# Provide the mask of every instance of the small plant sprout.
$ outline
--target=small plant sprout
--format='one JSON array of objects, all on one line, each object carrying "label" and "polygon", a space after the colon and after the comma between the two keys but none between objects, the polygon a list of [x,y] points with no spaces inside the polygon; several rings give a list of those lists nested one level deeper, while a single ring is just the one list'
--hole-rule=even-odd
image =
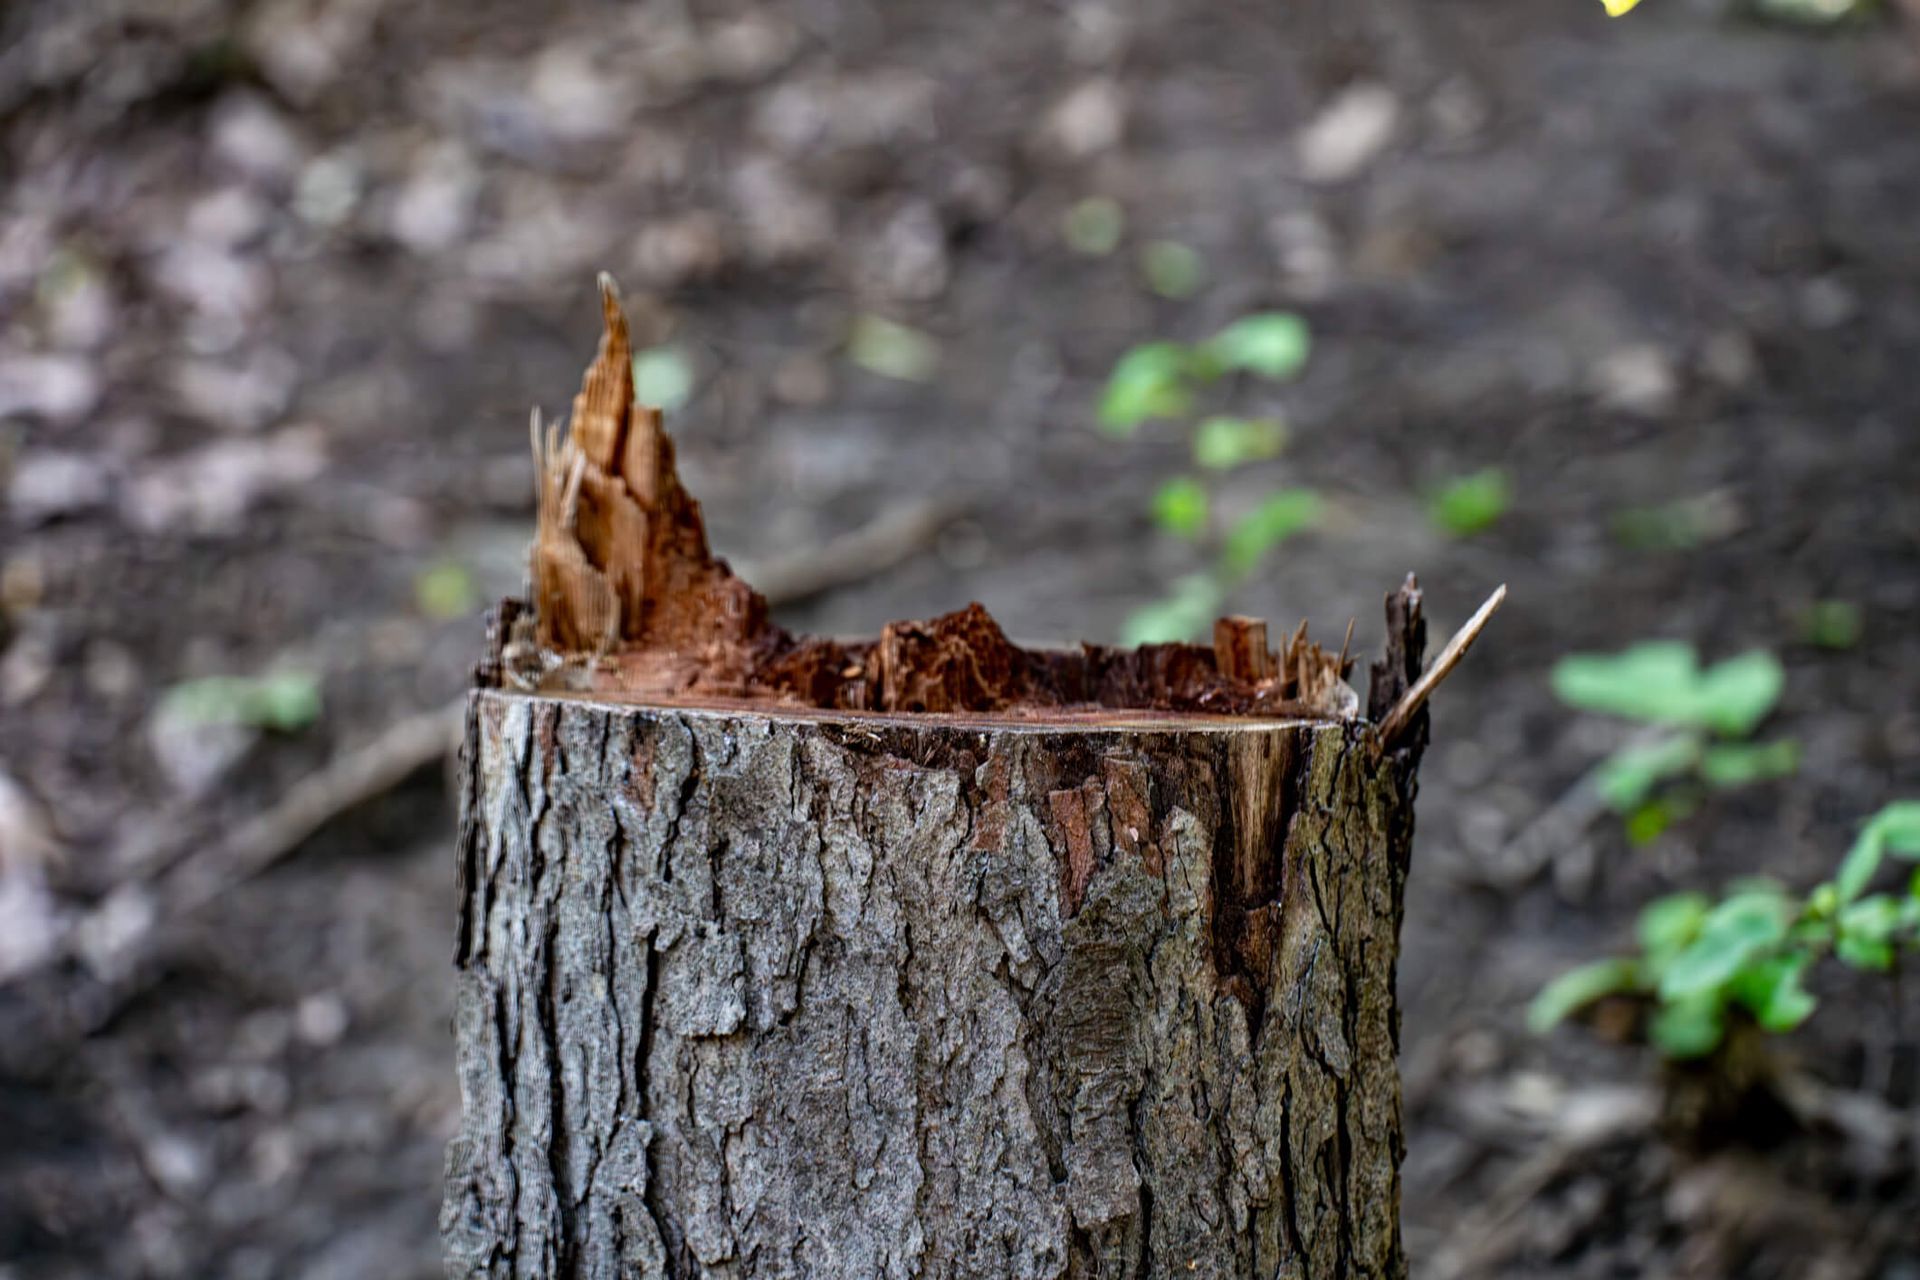
[{"label": "small plant sprout", "polygon": [[1430,497],[1428,509],[1431,522],[1442,532],[1453,537],[1467,537],[1491,527],[1506,512],[1512,501],[1511,481],[1502,469],[1490,468],[1456,478],[1438,487]]},{"label": "small plant sprout", "polygon": [[1156,240],[1142,247],[1140,258],[1141,271],[1148,286],[1154,293],[1171,300],[1185,300],[1199,292],[1206,280],[1206,265],[1200,254],[1188,245],[1173,240]]},{"label": "small plant sprout", "polygon": [[1121,206],[1110,197],[1092,196],[1078,201],[1068,208],[1062,218],[1062,235],[1068,246],[1075,253],[1089,257],[1103,257],[1113,253],[1120,243],[1125,232],[1126,218]]},{"label": "small plant sprout", "polygon": [[1187,348],[1172,342],[1156,342],[1133,347],[1118,361],[1109,378],[1100,404],[1099,421],[1103,431],[1120,438],[1130,438],[1143,424],[1156,419],[1174,419],[1187,414],[1193,400],[1189,379],[1191,355]]},{"label": "small plant sprout", "polygon": [[1810,604],[1800,617],[1800,636],[1805,643],[1822,648],[1841,651],[1852,649],[1859,641],[1863,628],[1862,614],[1858,606],[1850,601],[1838,599],[1824,599]]},{"label": "small plant sprout", "polygon": [[1209,517],[1209,496],[1205,487],[1195,479],[1183,476],[1168,481],[1153,495],[1152,510],[1156,523],[1164,530],[1180,538],[1195,539],[1205,534]]},{"label": "small plant sprout", "polygon": [[848,337],[847,355],[853,363],[874,374],[899,381],[924,382],[931,378],[938,365],[940,352],[938,343],[924,332],[876,314],[866,313],[856,317]]},{"label": "small plant sprout", "polygon": [[162,711],[192,723],[230,725],[292,733],[318,720],[322,707],[320,678],[312,671],[288,669],[255,676],[217,676],[195,679],[171,686],[163,696]]},{"label": "small plant sprout", "polygon": [[1571,655],[1557,663],[1550,677],[1557,696],[1578,709],[1615,715],[1669,731],[1619,750],[1598,767],[1593,780],[1603,800],[1625,818],[1629,837],[1640,843],[1653,838],[1696,807],[1702,786],[1723,790],[1788,775],[1799,767],[1799,747],[1789,738],[1760,743],[1748,741],[1777,703],[1784,687],[1784,671],[1774,655],[1756,650],[1703,669],[1693,647],[1679,642],[1655,641],[1635,645],[1616,655]]},{"label": "small plant sprout", "polygon": [[1277,418],[1244,418],[1217,414],[1202,421],[1194,431],[1192,442],[1193,459],[1197,465],[1210,471],[1225,472],[1253,462],[1279,457],[1289,437],[1284,422]]},{"label": "small plant sprout", "polygon": [[1735,885],[1717,901],[1690,891],[1652,901],[1639,915],[1637,952],[1592,962],[1561,975],[1540,992],[1529,1009],[1529,1024],[1537,1033],[1608,997],[1625,997],[1650,1009],[1645,1035],[1667,1058],[1703,1058],[1721,1047],[1733,1023],[1743,1019],[1768,1032],[1790,1031],[1813,1013],[1818,1002],[1804,984],[1809,971],[1829,956],[1854,969],[1891,972],[1900,952],[1920,949],[1920,871],[1913,872],[1901,892],[1866,893],[1889,858],[1920,864],[1920,799],[1892,802],[1867,821],[1832,879],[1797,897],[1771,881],[1753,880]]},{"label": "small plant sprout", "polygon": [[446,620],[466,616],[478,606],[480,594],[472,575],[464,565],[454,560],[442,560],[429,566],[416,575],[414,582],[416,603],[421,613],[434,620]]},{"label": "small plant sprout", "polygon": [[[1250,573],[1271,548],[1318,521],[1323,503],[1311,489],[1289,488],[1273,492],[1222,530],[1214,514],[1222,505],[1214,488],[1216,478],[1281,455],[1289,435],[1281,417],[1215,413],[1188,427],[1191,455],[1200,475],[1182,475],[1163,482],[1149,505],[1155,523],[1168,534],[1208,546],[1216,560],[1209,572],[1186,579],[1167,598],[1136,613],[1124,629],[1130,643],[1187,639],[1203,630],[1235,581]],[[1310,352],[1309,330],[1298,316],[1276,312],[1243,316],[1197,344],[1156,341],[1131,348],[1118,360],[1108,379],[1097,411],[1100,430],[1118,439],[1131,438],[1152,421],[1188,419],[1205,389],[1237,373],[1276,383],[1298,377]],[[1183,246],[1158,241],[1163,268]]]},{"label": "small plant sprout", "polygon": [[637,352],[632,359],[634,399],[640,404],[667,412],[673,412],[683,407],[691,396],[694,386],[694,374],[688,359],[675,348],[663,346]]}]

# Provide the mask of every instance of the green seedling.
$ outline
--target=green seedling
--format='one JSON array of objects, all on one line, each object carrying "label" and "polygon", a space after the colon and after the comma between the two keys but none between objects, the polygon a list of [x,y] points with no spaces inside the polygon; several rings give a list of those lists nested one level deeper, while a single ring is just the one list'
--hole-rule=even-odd
[{"label": "green seedling", "polygon": [[[1232,583],[1250,573],[1274,546],[1316,523],[1323,507],[1318,495],[1304,488],[1280,489],[1222,530],[1214,514],[1219,505],[1212,481],[1240,468],[1279,457],[1287,442],[1287,428],[1279,417],[1215,413],[1188,427],[1192,457],[1199,474],[1167,479],[1154,494],[1149,508],[1156,525],[1168,534],[1209,547],[1215,562],[1206,573],[1183,579],[1168,596],[1131,616],[1123,630],[1131,643],[1192,638],[1210,622]],[[1103,433],[1129,439],[1154,420],[1185,421],[1207,388],[1236,373],[1274,382],[1298,376],[1311,348],[1306,322],[1289,313],[1261,313],[1240,318],[1199,343],[1153,342],[1131,348],[1118,360],[1103,390],[1097,418]],[[1148,246],[1145,268],[1151,277],[1156,255],[1164,269],[1162,284],[1179,283],[1191,250],[1168,241]]]},{"label": "green seedling", "polygon": [[1593,780],[1603,800],[1625,819],[1629,836],[1638,844],[1652,839],[1697,807],[1701,789],[1728,789],[1789,775],[1799,768],[1799,747],[1788,738],[1760,743],[1748,741],[1777,704],[1784,687],[1784,670],[1775,656],[1758,650],[1703,668],[1693,647],[1681,642],[1654,641],[1635,645],[1615,655],[1571,655],[1555,665],[1551,679],[1556,694],[1574,708],[1618,716],[1671,731],[1617,751],[1596,769]]},{"label": "green seedling", "polygon": [[924,382],[932,377],[939,364],[940,348],[935,340],[919,330],[875,314],[867,313],[856,317],[848,337],[847,354],[853,363],[871,373],[899,381]]},{"label": "green seedling", "polygon": [[1851,649],[1859,642],[1863,629],[1863,620],[1860,608],[1852,602],[1838,599],[1814,601],[1800,617],[1800,636],[1806,643],[1822,648],[1842,651]]},{"label": "green seedling", "polygon": [[1187,244],[1169,240],[1157,240],[1142,247],[1140,258],[1141,271],[1148,286],[1154,293],[1171,300],[1184,300],[1197,294],[1206,280],[1206,267],[1201,255]]},{"label": "green seedling", "polygon": [[445,560],[429,566],[417,575],[414,582],[416,605],[422,613],[431,619],[446,620],[466,616],[476,608],[479,602],[479,590],[469,570],[457,561]]},{"label": "green seedling", "polygon": [[694,374],[688,359],[674,348],[662,346],[640,351],[632,357],[635,402],[670,413],[683,407],[691,396],[694,385]]},{"label": "green seedling", "polygon": [[1083,199],[1070,206],[1062,218],[1061,230],[1068,247],[1076,253],[1090,257],[1103,257],[1109,255],[1119,246],[1125,231],[1126,219],[1122,207],[1110,197],[1095,196]]},{"label": "green seedling", "polygon": [[1591,962],[1559,976],[1538,994],[1528,1012],[1529,1025],[1538,1033],[1607,997],[1628,997],[1651,1007],[1646,1036],[1668,1058],[1695,1060],[1721,1047],[1733,1019],[1746,1018],[1766,1032],[1788,1032],[1815,1012],[1817,1000],[1804,983],[1809,972],[1829,956],[1854,969],[1889,973],[1901,952],[1920,949],[1920,871],[1911,875],[1903,892],[1865,893],[1889,858],[1920,863],[1920,800],[1892,802],[1866,822],[1833,878],[1800,897],[1767,880],[1738,883],[1716,901],[1693,891],[1660,898],[1641,910],[1636,952]]},{"label": "green seedling", "polygon": [[1197,539],[1205,533],[1208,524],[1210,503],[1207,489],[1197,480],[1184,476],[1167,481],[1155,494],[1152,503],[1152,513],[1157,524],[1165,531],[1184,539]]},{"label": "green seedling", "polygon": [[1203,420],[1194,431],[1192,442],[1193,459],[1197,465],[1209,471],[1226,472],[1250,463],[1272,459],[1282,453],[1288,438],[1287,428],[1279,418],[1251,418],[1217,415]]},{"label": "green seedling", "polygon": [[1507,474],[1499,468],[1490,468],[1457,478],[1439,487],[1429,498],[1428,511],[1431,523],[1442,532],[1453,537],[1467,537],[1485,530],[1497,522],[1512,503],[1512,486]]},{"label": "green seedling", "polygon": [[219,676],[196,679],[174,685],[163,694],[162,711],[201,724],[238,725],[288,733],[305,727],[317,720],[322,708],[320,679],[313,671],[285,670],[257,676]]}]

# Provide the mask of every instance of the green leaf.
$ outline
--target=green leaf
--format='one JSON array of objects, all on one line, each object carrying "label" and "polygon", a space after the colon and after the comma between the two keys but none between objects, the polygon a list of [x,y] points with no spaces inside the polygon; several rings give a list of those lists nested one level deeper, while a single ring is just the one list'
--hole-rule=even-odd
[{"label": "green leaf", "polygon": [[1693,810],[1692,800],[1681,796],[1664,796],[1646,801],[1626,815],[1624,823],[1625,833],[1630,843],[1637,846],[1648,844],[1655,840],[1675,823],[1690,815]]},{"label": "green leaf", "polygon": [[1180,578],[1167,598],[1133,612],[1122,627],[1122,643],[1131,646],[1192,640],[1206,631],[1217,616],[1223,597],[1220,587],[1210,575],[1196,574]]},{"label": "green leaf", "polygon": [[1682,1060],[1704,1057],[1718,1047],[1724,1035],[1724,1008],[1717,994],[1709,993],[1663,1004],[1649,1025],[1649,1037],[1666,1057]]},{"label": "green leaf", "polygon": [[1152,498],[1151,510],[1156,523],[1163,529],[1180,537],[1196,538],[1206,530],[1209,512],[1209,497],[1206,489],[1200,482],[1190,477],[1178,477],[1164,483]]},{"label": "green leaf", "polygon": [[1126,220],[1124,210],[1115,200],[1102,196],[1093,196],[1078,201],[1067,210],[1062,219],[1062,234],[1069,247],[1076,253],[1092,257],[1106,256],[1117,248],[1124,233]]},{"label": "green leaf", "polygon": [[1697,691],[1696,704],[1700,722],[1728,737],[1744,737],[1751,733],[1776,705],[1784,688],[1784,669],[1776,656],[1764,651],[1756,650],[1718,663],[1706,672]]},{"label": "green leaf", "polygon": [[1887,972],[1892,969],[1895,958],[1895,950],[1890,942],[1862,936],[1842,933],[1836,937],[1834,945],[1836,957],[1851,967],[1868,971]]},{"label": "green leaf", "polygon": [[1920,800],[1904,800],[1891,803],[1881,809],[1870,821],[1877,828],[1888,851],[1907,859],[1920,858]]},{"label": "green leaf", "polygon": [[1719,989],[1750,961],[1784,940],[1793,916],[1792,903],[1777,889],[1753,889],[1732,894],[1708,912],[1694,940],[1674,956],[1661,975],[1659,990],[1662,1000],[1677,1001]]},{"label": "green leaf", "polygon": [[635,401],[642,405],[670,412],[680,409],[690,397],[694,384],[694,377],[691,365],[683,355],[671,347],[656,347],[636,353],[632,359]]},{"label": "green leaf", "polygon": [[1562,700],[1577,708],[1659,723],[1692,724],[1691,718],[1677,713],[1687,709],[1699,678],[1698,661],[1693,647],[1682,642],[1650,641],[1634,645],[1616,655],[1576,654],[1561,658],[1550,673],[1553,690]]},{"label": "green leaf", "polygon": [[1310,331],[1304,320],[1294,314],[1275,312],[1247,316],[1228,325],[1202,346],[1201,353],[1204,364],[1209,370],[1251,372],[1278,382],[1296,377],[1308,361],[1311,346]]},{"label": "green leaf", "polygon": [[1645,804],[1658,784],[1672,777],[1691,771],[1700,759],[1701,745],[1696,736],[1677,734],[1654,743],[1624,748],[1602,762],[1595,771],[1595,784],[1601,798],[1617,813],[1631,813]]},{"label": "green leaf", "polygon": [[1669,960],[1691,943],[1698,934],[1710,910],[1710,901],[1704,894],[1689,891],[1663,896],[1642,908],[1637,925],[1638,938],[1651,966],[1655,971],[1651,976],[1657,978]]},{"label": "green leaf", "polygon": [[1187,383],[1190,358],[1187,348],[1167,341],[1135,346],[1120,358],[1109,377],[1099,410],[1100,425],[1107,433],[1121,437],[1131,436],[1141,424],[1155,418],[1176,418],[1188,412],[1191,398]]},{"label": "green leaf", "polygon": [[1638,990],[1640,985],[1637,967],[1630,958],[1608,958],[1583,965],[1560,975],[1539,992],[1530,1004],[1527,1015],[1528,1027],[1536,1034],[1544,1033],[1576,1011],[1608,995]]},{"label": "green leaf", "polygon": [[1497,468],[1490,468],[1454,479],[1438,489],[1429,500],[1428,509],[1430,520],[1440,531],[1454,537],[1465,537],[1482,531],[1496,523],[1510,506],[1512,495],[1511,484],[1506,472]]},{"label": "green leaf", "polygon": [[1801,756],[1799,744],[1793,739],[1779,739],[1765,744],[1717,743],[1707,748],[1700,761],[1700,774],[1711,785],[1722,788],[1732,788],[1791,775],[1797,771]]},{"label": "green leaf", "polygon": [[1196,464],[1206,469],[1222,471],[1230,470],[1250,462],[1274,458],[1284,449],[1288,434],[1285,424],[1276,418],[1245,418],[1221,415],[1210,417],[1201,422],[1194,435],[1192,449]]},{"label": "green leaf", "polygon": [[1878,943],[1890,940],[1901,921],[1901,908],[1898,900],[1889,894],[1875,894],[1856,901],[1841,909],[1836,922],[1840,937]]},{"label": "green leaf", "polygon": [[1778,1033],[1793,1030],[1814,1011],[1817,1001],[1803,986],[1804,975],[1813,958],[1806,951],[1771,957],[1751,965],[1737,974],[1730,989],[1733,998],[1749,1011],[1765,1030]]},{"label": "green leaf", "polygon": [[1149,288],[1158,295],[1173,300],[1182,300],[1192,297],[1204,284],[1206,273],[1205,263],[1198,252],[1185,244],[1169,240],[1158,240],[1148,244],[1141,250],[1141,269]]},{"label": "green leaf", "polygon": [[255,677],[221,676],[203,678],[176,684],[164,694],[163,709],[200,723],[241,725],[287,732],[307,726],[317,719],[321,710],[321,687],[318,675],[309,671],[286,670]]},{"label": "green leaf", "polygon": [[431,618],[445,620],[461,617],[471,612],[479,603],[479,592],[471,574],[465,566],[456,561],[446,560],[427,567],[416,576],[414,583],[416,604],[422,613]]},{"label": "green leaf", "polygon": [[1269,550],[1294,534],[1313,525],[1320,517],[1322,505],[1319,495],[1310,489],[1296,488],[1280,491],[1270,496],[1256,509],[1240,519],[1228,534],[1223,549],[1222,562],[1225,572],[1236,577],[1251,572]]},{"label": "green leaf", "polygon": [[1803,613],[1800,620],[1800,634],[1804,641],[1815,646],[1836,650],[1852,649],[1858,642],[1863,628],[1862,614],[1858,605],[1846,600],[1829,599],[1814,602]]},{"label": "green leaf", "polygon": [[939,344],[924,332],[876,314],[864,313],[855,318],[848,337],[847,354],[853,363],[871,373],[899,381],[923,382],[931,378],[939,364]]},{"label": "green leaf", "polygon": [[1920,857],[1920,801],[1906,800],[1894,802],[1884,807],[1865,823],[1842,864],[1835,881],[1841,902],[1850,902],[1860,894],[1873,879],[1885,854],[1890,851],[1903,858]]},{"label": "green leaf", "polygon": [[1615,655],[1571,654],[1556,663],[1551,676],[1554,691],[1572,706],[1653,723],[1705,728],[1733,738],[1747,735],[1774,708],[1784,684],[1784,672],[1776,658],[1761,650],[1727,660],[1702,673],[1693,647],[1677,641],[1641,642]]}]

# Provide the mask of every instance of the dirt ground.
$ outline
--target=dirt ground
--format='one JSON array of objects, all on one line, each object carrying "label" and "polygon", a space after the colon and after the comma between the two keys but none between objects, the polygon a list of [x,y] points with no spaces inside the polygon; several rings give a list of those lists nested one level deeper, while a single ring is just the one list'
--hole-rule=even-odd
[{"label": "dirt ground", "polygon": [[[1442,635],[1503,580],[1512,600],[1434,708],[1401,973],[1410,1136],[1404,1219],[1415,1276],[1920,1276],[1920,1004],[1910,988],[1842,976],[1792,1048],[1841,1117],[1820,1140],[1702,1160],[1674,1155],[1644,1125],[1648,1060],[1570,1032],[1532,1039],[1520,1011],[1545,977],[1622,939],[1647,895],[1763,870],[1805,884],[1831,866],[1863,815],[1920,787],[1920,45],[1886,21],[1813,32],[1759,23],[1704,0],[1652,0],[1618,23],[1584,0],[872,4],[406,5],[389,0],[21,0],[0,9],[0,1273],[0,1278],[434,1276],[441,1151],[459,1106],[450,1069],[451,812],[434,762],[253,875],[219,875],[191,915],[152,911],[165,868],[213,864],[248,819],[322,764],[455,695],[479,649],[479,600],[516,589],[532,513],[527,408],[563,413],[597,328],[593,272],[621,277],[643,341],[674,343],[697,373],[675,434],[722,551],[753,564],[816,547],[906,500],[939,499],[961,513],[899,564],[785,608],[791,624],[852,632],[981,600],[1021,639],[1102,638],[1197,561],[1151,526],[1146,497],[1184,458],[1174,432],[1118,445],[1092,429],[1100,381],[1129,343],[1200,335],[1253,308],[1296,308],[1316,333],[1308,375],[1268,396],[1293,424],[1289,452],[1231,482],[1229,509],[1280,483],[1315,485],[1332,509],[1236,592],[1234,607],[1378,645],[1380,593],[1416,568]],[[1726,795],[1644,848],[1566,799],[1623,731],[1558,706],[1544,677],[1556,656],[1659,636],[1781,652],[1790,676],[1776,725],[1806,748],[1797,777]],[[206,734],[162,713],[161,692],[184,679],[281,664],[323,673],[321,717],[289,732]],[[1495,464],[1514,477],[1514,509],[1476,538],[1436,534],[1421,497],[1436,480]],[[925,380],[881,378],[846,359],[845,335],[864,313],[915,325],[939,344]],[[1198,249],[1210,283],[1181,303],[1143,289],[1134,252],[1159,237]],[[1621,511],[1677,502],[1706,515],[1687,549],[1630,550],[1614,534]],[[1087,257],[1062,242],[1063,212],[1089,195],[1117,199],[1128,224],[1117,252]],[[1861,640],[1842,653],[1800,643],[1795,619],[1828,597],[1860,607]],[[474,583],[471,601],[423,613],[419,577],[450,563]]]}]

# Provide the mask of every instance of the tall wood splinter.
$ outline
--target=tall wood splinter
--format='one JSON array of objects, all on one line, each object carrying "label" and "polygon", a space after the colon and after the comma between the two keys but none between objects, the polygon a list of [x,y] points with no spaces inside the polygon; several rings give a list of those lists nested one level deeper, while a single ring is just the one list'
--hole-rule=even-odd
[{"label": "tall wood splinter", "polygon": [[528,605],[506,603],[469,704],[464,762],[457,1039],[465,1118],[450,1150],[441,1230],[453,1277],[928,1277],[1395,1277],[1405,1275],[1398,1224],[1401,1129],[1394,974],[1425,710],[1413,703],[1425,632],[1414,581],[1389,597],[1387,655],[1374,665],[1366,707],[1345,683],[1349,663],[1296,633],[1276,654],[1257,619],[1222,619],[1213,644],[1033,651],[1014,645],[979,605],[857,642],[795,636],[771,624],[764,601],[709,552],[698,505],[681,486],[659,414],[633,406],[627,328],[610,284],[603,284],[607,328],[564,437],[535,430],[541,498]]}]

